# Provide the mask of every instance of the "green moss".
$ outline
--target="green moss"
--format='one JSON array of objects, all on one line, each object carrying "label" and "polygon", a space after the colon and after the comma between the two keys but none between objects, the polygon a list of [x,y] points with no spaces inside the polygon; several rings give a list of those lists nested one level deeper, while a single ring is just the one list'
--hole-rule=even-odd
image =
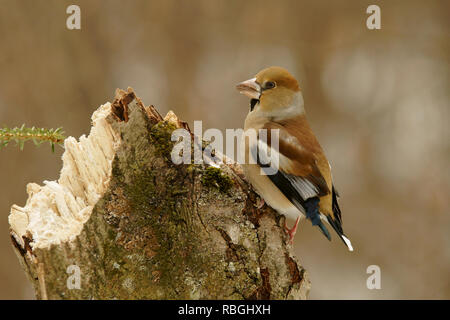
[{"label": "green moss", "polygon": [[153,126],[150,131],[150,135],[153,141],[153,145],[155,146],[157,155],[166,156],[164,157],[170,158],[170,154],[174,144],[171,139],[172,132],[176,129],[175,125],[166,121],[161,121]]},{"label": "green moss", "polygon": [[216,188],[221,192],[223,193],[227,193],[231,188],[233,184],[232,180],[227,175],[223,174],[221,170],[218,168],[212,167],[208,167],[204,172],[202,177],[202,181],[203,185],[204,185],[211,188],[211,187]]}]

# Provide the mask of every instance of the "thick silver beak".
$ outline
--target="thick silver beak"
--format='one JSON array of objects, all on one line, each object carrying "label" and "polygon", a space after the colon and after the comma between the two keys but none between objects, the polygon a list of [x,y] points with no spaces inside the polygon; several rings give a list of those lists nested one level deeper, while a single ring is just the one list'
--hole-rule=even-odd
[{"label": "thick silver beak", "polygon": [[252,99],[259,99],[261,94],[261,89],[260,85],[256,82],[256,78],[252,78],[252,79],[247,80],[237,84],[236,88],[240,93],[245,95]]}]

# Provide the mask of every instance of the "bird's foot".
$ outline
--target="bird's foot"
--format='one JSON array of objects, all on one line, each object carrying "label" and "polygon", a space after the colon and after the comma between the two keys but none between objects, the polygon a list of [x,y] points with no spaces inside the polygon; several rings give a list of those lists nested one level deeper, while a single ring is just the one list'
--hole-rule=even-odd
[{"label": "bird's foot", "polygon": [[285,219],[284,226],[285,231],[289,236],[289,238],[288,243],[292,245],[293,244],[293,240],[297,230],[299,221],[300,220],[300,216],[298,216],[294,225],[291,229],[288,228]]},{"label": "bird's foot", "polygon": [[264,199],[262,198],[258,198],[258,200],[256,204],[255,205],[256,208],[258,209],[262,209],[264,207],[265,203]]}]

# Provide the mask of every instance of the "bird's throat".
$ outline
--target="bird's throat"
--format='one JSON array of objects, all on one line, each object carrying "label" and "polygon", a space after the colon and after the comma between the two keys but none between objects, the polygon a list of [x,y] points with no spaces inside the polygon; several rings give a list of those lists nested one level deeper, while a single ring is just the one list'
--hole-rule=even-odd
[{"label": "bird's throat", "polygon": [[259,103],[259,100],[258,99],[254,99],[254,98],[250,100],[250,111],[253,111],[254,108],[257,103]]}]

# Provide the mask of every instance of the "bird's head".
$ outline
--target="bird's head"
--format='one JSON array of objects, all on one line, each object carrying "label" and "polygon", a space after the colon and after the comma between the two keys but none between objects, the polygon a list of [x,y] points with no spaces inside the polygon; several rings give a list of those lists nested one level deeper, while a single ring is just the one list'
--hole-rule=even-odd
[{"label": "bird's head", "polygon": [[253,78],[242,82],[237,85],[239,92],[251,98],[251,112],[255,107],[260,109],[261,111],[269,113],[274,112],[283,112],[283,110],[291,109],[297,106],[303,110],[303,100],[298,82],[286,69],[274,66],[262,70]]}]

